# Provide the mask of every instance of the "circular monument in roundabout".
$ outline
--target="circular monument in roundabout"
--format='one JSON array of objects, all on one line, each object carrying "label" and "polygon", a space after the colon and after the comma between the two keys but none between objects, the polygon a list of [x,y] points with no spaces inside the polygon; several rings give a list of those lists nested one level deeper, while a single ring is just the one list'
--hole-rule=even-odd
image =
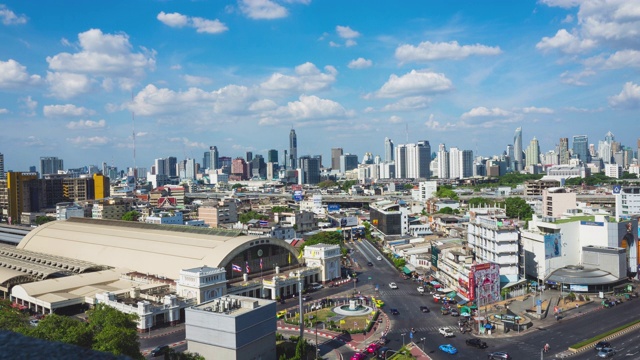
[{"label": "circular monument in roundabout", "polygon": [[371,313],[373,309],[370,307],[362,304],[357,300],[351,299],[347,305],[337,306],[332,309],[336,314],[344,316],[357,316],[366,315]]}]

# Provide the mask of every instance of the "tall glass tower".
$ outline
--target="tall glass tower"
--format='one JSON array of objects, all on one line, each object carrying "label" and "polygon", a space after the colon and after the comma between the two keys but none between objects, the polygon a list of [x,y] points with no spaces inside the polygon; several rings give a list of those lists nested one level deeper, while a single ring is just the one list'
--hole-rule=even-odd
[{"label": "tall glass tower", "polygon": [[392,140],[387,137],[386,136],[384,145],[385,151],[385,162],[389,162],[394,161],[394,145]]},{"label": "tall glass tower", "polygon": [[587,135],[577,135],[573,137],[573,158],[577,158],[586,164],[590,162],[588,138]]},{"label": "tall glass tower", "polygon": [[294,129],[291,129],[289,137],[289,157],[290,161],[289,162],[290,168],[295,169],[298,167],[297,162],[297,138],[296,133]]},{"label": "tall glass tower", "polygon": [[514,137],[514,159],[515,165],[513,168],[517,171],[522,170],[523,166],[523,159],[522,136],[522,131],[521,127],[518,127],[515,132]]}]

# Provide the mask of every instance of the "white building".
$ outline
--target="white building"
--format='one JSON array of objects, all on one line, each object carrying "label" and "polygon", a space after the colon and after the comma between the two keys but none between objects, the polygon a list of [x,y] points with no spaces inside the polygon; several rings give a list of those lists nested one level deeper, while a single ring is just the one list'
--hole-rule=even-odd
[{"label": "white building", "polygon": [[183,215],[181,211],[169,212],[164,212],[164,211],[157,214],[146,217],[145,222],[148,223],[157,224],[180,225],[184,225]]},{"label": "white building", "polygon": [[610,164],[605,164],[605,175],[612,178],[621,178],[619,177],[623,174],[623,170],[622,167],[618,164],[612,164],[608,163]]},{"label": "white building", "polygon": [[437,181],[423,181],[418,183],[418,189],[416,192],[412,192],[412,196],[413,200],[420,201],[425,201],[430,198],[434,196],[437,191]]},{"label": "white building", "polygon": [[66,220],[72,217],[84,217],[84,208],[74,203],[57,203],[56,206],[56,220]]},{"label": "white building", "polygon": [[628,217],[634,215],[640,215],[640,187],[636,186],[632,187],[621,187],[618,193],[614,188],[614,193],[616,200],[616,218],[618,219],[621,217]]},{"label": "white building", "polygon": [[226,286],[227,282],[225,269],[204,266],[199,268],[185,269],[181,271],[179,279],[176,283],[176,294],[185,299],[194,299],[197,304],[208,301],[226,294]]},{"label": "white building", "polygon": [[550,217],[559,217],[570,209],[575,209],[577,205],[576,193],[567,192],[566,188],[556,187],[552,188],[544,189],[542,193],[542,215]]},{"label": "white building", "polygon": [[317,267],[322,269],[320,276],[321,277],[320,281],[325,282],[330,281],[341,276],[341,266],[340,268],[341,253],[339,245],[317,244],[304,247],[304,258],[308,267]]},{"label": "white building", "polygon": [[500,276],[507,281],[517,281],[519,271],[518,264],[518,250],[519,232],[515,221],[499,216],[488,216],[472,216],[469,222],[467,237],[469,246],[475,252],[477,263],[484,263],[488,262],[500,264]]}]

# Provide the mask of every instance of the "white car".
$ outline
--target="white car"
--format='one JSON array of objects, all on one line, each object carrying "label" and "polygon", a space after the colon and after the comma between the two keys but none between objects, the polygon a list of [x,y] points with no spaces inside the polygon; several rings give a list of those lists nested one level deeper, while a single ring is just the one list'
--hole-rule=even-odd
[{"label": "white car", "polygon": [[376,258],[378,261],[382,261],[382,257],[381,256],[377,256],[377,258]]},{"label": "white car", "polygon": [[442,327],[438,329],[439,333],[445,337],[453,337],[454,335],[454,334],[451,329],[450,329],[446,327]]},{"label": "white car", "polygon": [[424,287],[421,286],[420,285],[417,289],[418,292],[422,294],[426,291],[425,290]]},{"label": "white car", "polygon": [[398,287],[396,283],[395,282],[391,282],[390,284],[389,282],[389,287],[392,289],[398,289]]}]

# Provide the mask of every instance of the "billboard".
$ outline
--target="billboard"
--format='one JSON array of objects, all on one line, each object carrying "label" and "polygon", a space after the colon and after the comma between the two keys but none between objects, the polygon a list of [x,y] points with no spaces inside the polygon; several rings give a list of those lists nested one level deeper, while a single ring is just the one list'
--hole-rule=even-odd
[{"label": "billboard", "polygon": [[554,234],[548,234],[544,235],[545,259],[549,259],[561,256],[561,233],[556,233]]},{"label": "billboard", "polygon": [[299,202],[297,201],[302,201],[304,197],[303,194],[302,190],[294,190],[293,193],[293,200]]},{"label": "billboard", "polygon": [[340,219],[340,227],[345,227],[354,226],[358,225],[358,218],[354,216],[349,216],[341,218]]},{"label": "billboard", "polygon": [[636,217],[627,221],[618,223],[619,247],[626,248],[627,271],[629,276],[637,271],[638,259],[638,220]]},{"label": "billboard", "polygon": [[338,204],[328,204],[328,211],[331,212],[339,212],[340,210],[340,205]]},{"label": "billboard", "polygon": [[499,265],[495,263],[484,263],[482,264],[472,265],[469,277],[469,300],[475,301],[478,307],[500,301],[500,276]]}]

